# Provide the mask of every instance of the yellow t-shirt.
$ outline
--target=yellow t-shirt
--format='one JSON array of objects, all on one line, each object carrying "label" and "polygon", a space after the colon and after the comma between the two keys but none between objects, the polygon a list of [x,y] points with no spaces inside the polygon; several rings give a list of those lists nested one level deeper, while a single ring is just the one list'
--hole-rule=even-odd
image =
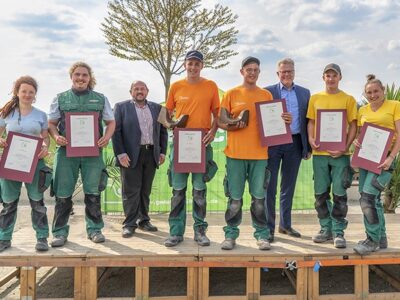
[{"label": "yellow t-shirt", "polygon": [[185,128],[203,128],[207,130],[211,128],[211,118],[213,110],[218,110],[220,105],[218,89],[217,85],[212,80],[203,79],[199,82],[194,84],[190,83],[185,79],[174,82],[170,87],[166,104],[166,108],[169,110],[176,110],[175,116],[178,118],[184,114],[190,115]]},{"label": "yellow t-shirt", "polygon": [[[322,109],[346,109],[347,116],[347,120],[348,124],[357,119],[357,109],[356,102],[353,96],[349,95],[342,91],[336,94],[329,94],[324,91],[319,93],[312,95],[310,99],[307,114],[307,118],[311,120],[315,120],[315,125],[317,122],[317,110]],[[329,153],[325,151],[319,151],[313,150],[313,155],[329,155]],[[316,125],[314,131],[314,138],[316,135]]]},{"label": "yellow t-shirt", "polygon": [[[372,111],[370,104],[361,107],[358,112],[357,125],[361,128],[365,122],[367,122],[390,129],[395,131],[395,121],[400,120],[400,102],[391,100],[385,100],[381,107],[376,111]],[[392,147],[395,142],[396,137],[395,135],[392,142]]]},{"label": "yellow t-shirt", "polygon": [[249,122],[247,127],[234,131],[227,131],[227,145],[224,151],[227,157],[238,159],[252,159],[256,160],[261,159],[267,159],[268,157],[267,147],[263,147],[260,140],[257,121],[255,103],[273,99],[272,94],[266,90],[258,87],[254,89],[248,89],[242,86],[238,86],[226,92],[221,103],[221,108],[224,108],[234,116],[232,117],[237,117],[241,111],[246,109],[249,110]]}]

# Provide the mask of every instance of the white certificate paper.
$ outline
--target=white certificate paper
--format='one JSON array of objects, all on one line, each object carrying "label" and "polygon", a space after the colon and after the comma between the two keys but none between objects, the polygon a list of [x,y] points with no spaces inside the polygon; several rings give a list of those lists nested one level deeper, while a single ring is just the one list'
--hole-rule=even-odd
[{"label": "white certificate paper", "polygon": [[201,158],[202,136],[202,131],[179,131],[179,138],[178,159],[178,163],[201,163]]},{"label": "white certificate paper", "polygon": [[5,162],[4,168],[29,173],[31,169],[37,147],[38,142],[37,140],[19,136],[18,135],[14,135],[9,146],[9,150],[7,158]]},{"label": "white certificate paper", "polygon": [[269,103],[260,105],[260,110],[264,134],[267,138],[269,136],[282,135],[287,133],[286,129],[286,125],[284,121],[281,116],[283,112],[282,102],[278,102],[276,103]]},{"label": "white certificate paper", "polygon": [[95,146],[94,123],[94,115],[70,115],[71,131],[71,147],[91,147]]},{"label": "white certificate paper", "polygon": [[342,142],[342,132],[343,116],[343,112],[321,112],[320,125],[320,142]]},{"label": "white certificate paper", "polygon": [[374,127],[368,126],[366,130],[358,156],[367,160],[372,161],[376,163],[380,163],[386,144],[390,134],[390,132]]}]

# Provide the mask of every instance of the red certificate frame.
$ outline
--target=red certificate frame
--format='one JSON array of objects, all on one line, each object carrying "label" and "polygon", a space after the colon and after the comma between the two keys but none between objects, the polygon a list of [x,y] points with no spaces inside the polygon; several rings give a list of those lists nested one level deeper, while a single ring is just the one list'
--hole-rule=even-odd
[{"label": "red certificate frame", "polygon": [[[0,160],[0,173],[2,178],[15,181],[28,183],[32,183],[35,173],[38,161],[38,155],[41,149],[43,142],[43,138],[10,131],[8,132],[7,141],[8,147],[5,148]],[[26,172],[18,170],[6,168],[5,165],[9,152],[10,147],[12,140],[15,136],[19,136],[25,138],[37,141],[37,145],[35,151],[33,160],[29,172]]]},{"label": "red certificate frame", "polygon": [[[99,156],[100,151],[98,146],[97,142],[99,138],[99,125],[98,121],[99,117],[99,112],[66,112],[65,115],[66,137],[69,143],[66,146],[66,157],[92,157]],[[94,146],[88,147],[75,147],[71,146],[71,116],[87,116],[92,114],[94,123]]]},{"label": "red certificate frame", "polygon": [[[205,133],[204,129],[196,128],[179,128],[175,127],[173,132],[174,132],[173,138],[174,142],[174,165],[173,165],[175,173],[205,173],[206,169],[206,147],[202,140],[204,137]],[[180,140],[179,135],[180,137],[180,132],[201,132],[201,154],[200,163],[195,163],[179,162],[179,150]]]},{"label": "red certificate frame", "polygon": [[381,157],[378,163],[359,156],[360,148],[356,147],[356,149],[352,157],[351,165],[373,172],[377,174],[381,174],[382,170],[377,167],[384,162],[388,154],[394,135],[394,131],[390,129],[376,125],[371,123],[365,122],[362,127],[358,139],[359,143],[362,145],[367,129],[370,127],[376,128],[385,131],[390,132],[387,140]]},{"label": "red certificate frame", "polygon": [[[329,150],[336,151],[345,151],[346,149],[347,126],[347,113],[346,109],[318,109],[317,111],[316,128],[316,144],[319,145],[318,151],[325,151]],[[341,112],[343,114],[342,117],[342,134],[341,141],[339,142],[326,142],[320,141],[321,137],[320,135],[321,133],[321,114],[326,112],[328,113],[330,112],[337,113]]]},{"label": "red certificate frame", "polygon": [[289,124],[285,123],[286,133],[284,134],[269,136],[267,136],[264,130],[263,121],[263,117],[261,110],[261,106],[271,104],[281,103],[283,112],[287,112],[286,102],[285,99],[275,99],[271,101],[263,101],[255,103],[256,109],[259,133],[261,144],[263,146],[271,146],[293,143],[291,130]]}]

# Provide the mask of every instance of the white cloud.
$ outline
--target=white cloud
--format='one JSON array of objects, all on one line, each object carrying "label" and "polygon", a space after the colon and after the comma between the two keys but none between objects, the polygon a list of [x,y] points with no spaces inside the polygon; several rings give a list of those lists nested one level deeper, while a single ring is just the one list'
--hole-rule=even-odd
[{"label": "white cloud", "polygon": [[398,63],[390,63],[387,68],[389,70],[393,70],[397,71],[395,70],[400,70],[400,64]]},{"label": "white cloud", "polygon": [[388,51],[399,50],[400,48],[400,40],[390,40],[387,47]]}]

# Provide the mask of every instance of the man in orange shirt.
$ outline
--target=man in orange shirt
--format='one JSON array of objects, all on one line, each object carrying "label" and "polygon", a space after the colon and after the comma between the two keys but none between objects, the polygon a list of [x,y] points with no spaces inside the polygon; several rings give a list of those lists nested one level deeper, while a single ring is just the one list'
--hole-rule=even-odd
[{"label": "man in orange shirt", "polygon": [[[213,152],[210,144],[214,139],[217,128],[217,120],[219,108],[219,97],[217,85],[212,81],[201,77],[200,73],[204,65],[202,53],[196,50],[191,50],[186,55],[184,64],[186,71],[186,78],[179,80],[171,85],[168,95],[166,106],[171,116],[175,109],[175,117],[178,118],[182,115],[189,115],[185,128],[199,128],[204,129],[206,133],[202,141],[206,147],[206,158],[207,162],[212,160]],[[174,173],[173,166],[174,154],[172,145],[170,153],[170,167],[169,171],[170,183],[173,189],[173,195],[171,201],[171,211],[169,217],[170,235],[164,243],[166,247],[172,247],[182,242],[186,223],[186,196],[187,180],[190,173]],[[206,186],[204,173],[192,173],[193,199],[194,239],[200,246],[207,246],[211,243],[205,233],[208,225],[205,220],[206,212]]]},{"label": "man in orange shirt", "polygon": [[[239,232],[239,228],[242,218],[242,212],[243,196],[246,180],[249,184],[249,191],[252,197],[250,210],[253,226],[255,230],[254,235],[260,250],[270,250],[270,245],[268,240],[270,234],[267,223],[265,208],[265,194],[269,173],[267,166],[268,151],[266,147],[262,146],[259,136],[255,103],[274,99],[270,92],[257,86],[257,82],[260,71],[260,60],[254,57],[246,57],[242,63],[242,67],[240,71],[243,77],[243,83],[225,93],[221,105],[219,126],[227,131],[227,145],[225,149],[226,159],[226,179],[224,183],[225,192],[229,195],[229,199],[225,217],[227,225],[224,227],[225,239],[221,245],[222,250],[230,250],[234,248]],[[247,125],[243,120],[234,125],[228,125],[224,120],[223,115],[236,117],[244,110],[249,110],[249,120]],[[292,122],[290,113],[283,113],[282,118],[288,123]]]}]

